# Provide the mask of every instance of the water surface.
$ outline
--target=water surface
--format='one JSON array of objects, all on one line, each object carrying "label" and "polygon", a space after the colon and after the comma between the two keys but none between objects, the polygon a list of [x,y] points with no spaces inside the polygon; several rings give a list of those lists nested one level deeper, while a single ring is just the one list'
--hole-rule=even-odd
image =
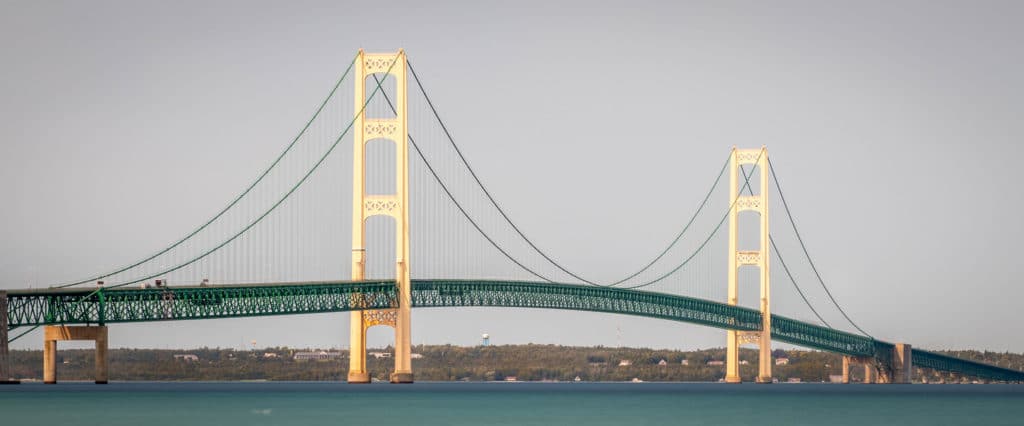
[{"label": "water surface", "polygon": [[965,424],[1024,425],[1024,385],[847,385],[817,384],[731,385],[708,383],[438,383],[349,385],[342,383],[306,382],[221,383],[215,382],[126,382],[103,386],[86,383],[0,385],[0,425],[204,425],[343,425],[364,422],[379,425],[439,424],[452,425],[490,424],[645,425],[691,424],[736,425],[752,424],[785,425],[863,425],[868,424],[929,425],[960,425]]}]

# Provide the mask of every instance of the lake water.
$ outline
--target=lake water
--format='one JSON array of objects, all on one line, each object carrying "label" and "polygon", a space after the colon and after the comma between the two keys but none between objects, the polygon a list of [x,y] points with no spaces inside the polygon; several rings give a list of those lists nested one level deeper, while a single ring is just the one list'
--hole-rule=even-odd
[{"label": "lake water", "polygon": [[221,425],[345,425],[360,422],[377,425],[441,424],[448,425],[494,424],[501,425],[648,425],[691,424],[727,425],[764,424],[773,425],[968,425],[1024,425],[1024,385],[850,385],[816,384],[732,385],[709,383],[438,383],[349,385],[341,383],[305,382],[223,383],[167,383],[133,382],[98,385],[86,383],[0,385],[0,425]]}]

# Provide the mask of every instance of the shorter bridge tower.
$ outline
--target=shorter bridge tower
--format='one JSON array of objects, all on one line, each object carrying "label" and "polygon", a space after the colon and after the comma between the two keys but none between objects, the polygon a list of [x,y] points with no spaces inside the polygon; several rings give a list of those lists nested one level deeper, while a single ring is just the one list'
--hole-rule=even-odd
[{"label": "shorter bridge tower", "polygon": [[[352,265],[352,279],[358,281],[365,280],[365,224],[368,217],[381,215],[393,217],[395,226],[396,269],[395,276],[398,293],[398,306],[390,309],[353,311],[351,315],[349,383],[370,383],[370,378],[366,368],[366,330],[374,325],[386,325],[395,328],[395,368],[390,378],[392,383],[410,383],[414,380],[411,365],[411,283],[409,264],[409,225],[407,99],[406,55],[402,49],[396,53],[368,54],[360,50],[355,65],[355,107],[356,115],[353,126],[354,135]],[[396,186],[394,194],[378,195],[367,195],[365,177],[365,147],[368,142],[376,139],[386,140],[395,143]],[[395,80],[394,106],[396,115],[391,118],[367,118],[365,112],[367,100],[366,85],[367,78],[376,74],[392,75]]]},{"label": "shorter bridge tower", "polygon": [[[768,155],[766,147],[758,149],[738,149],[734,147],[730,159],[730,182],[729,201],[731,205],[729,216],[728,269],[728,304],[737,306],[739,293],[738,276],[739,267],[754,266],[759,268],[760,308],[762,315],[762,331],[727,330],[726,383],[741,383],[739,369],[739,347],[744,344],[755,344],[760,349],[758,383],[772,383],[770,291],[768,197]],[[738,250],[738,234],[739,214],[745,211],[758,212],[760,219],[759,246],[758,250]],[[751,165],[756,167],[759,177],[759,191],[753,195],[743,195],[745,178],[742,182],[739,178],[740,166]]]}]

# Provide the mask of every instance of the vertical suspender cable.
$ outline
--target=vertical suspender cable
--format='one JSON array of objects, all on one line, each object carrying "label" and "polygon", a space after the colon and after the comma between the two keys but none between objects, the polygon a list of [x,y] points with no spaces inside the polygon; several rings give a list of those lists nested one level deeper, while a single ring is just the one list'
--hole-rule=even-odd
[{"label": "vertical suspender cable", "polygon": [[111,272],[83,280],[54,286],[56,288],[61,288],[93,282],[134,268],[148,262],[173,249],[205,229],[212,223],[221,217],[234,206],[265,178],[267,174],[271,171],[292,148],[306,131],[315,118],[320,114],[326,104],[334,95],[351,70],[358,56],[356,56],[331,90],[314,114],[299,133],[285,149],[260,176],[237,197],[216,215],[198,228],[178,241],[152,255],[134,263],[123,267]]},{"label": "vertical suspender cable", "polygon": [[[560,270],[572,277],[590,285],[599,285],[572,272],[551,258],[531,241],[509,217],[486,188],[455,143],[447,127],[441,119],[438,112],[426,92],[411,63],[407,61],[407,65],[427,103],[441,127],[451,145],[475,182],[498,212],[512,228],[529,246],[546,260]],[[615,286],[633,278],[649,268],[668,252],[689,228],[689,223],[668,248],[645,267],[627,277],[608,285]],[[700,213],[704,204],[694,213],[694,218]],[[721,171],[715,184],[716,186],[721,176]],[[727,161],[723,167],[723,173],[728,163]],[[709,192],[709,197],[715,186]]]},{"label": "vertical suspender cable", "polygon": [[[242,229],[211,249],[203,253],[199,256],[186,262],[164,270],[157,274],[161,275],[174,272],[194,263],[226,246],[258,224],[273,212],[292,196],[297,189],[305,183],[308,179],[323,163],[330,155],[352,128],[355,122],[354,116],[342,133],[337,137],[333,143],[319,159],[301,178],[301,179],[286,192],[267,210],[254,220],[248,224]],[[153,278],[155,276],[148,276],[142,278],[136,279],[110,286],[109,288],[121,287],[127,285],[133,284]],[[380,89],[379,84],[367,100],[367,104],[375,96]],[[360,115],[366,107],[365,103],[359,113]],[[392,62],[391,66],[393,66],[397,60]],[[90,297],[94,292],[85,297]]]},{"label": "vertical suspender cable", "polygon": [[[809,301],[800,287],[796,282],[773,238],[771,233],[769,233],[769,241],[779,261],[790,281],[807,306],[812,312],[822,323],[831,328],[829,324],[817,311]],[[749,183],[750,178],[744,166],[740,165],[740,169],[745,181]],[[754,195],[748,184],[745,188],[750,195]],[[766,173],[763,169],[760,173]]]},{"label": "vertical suspender cable", "polygon": [[[483,230],[480,226],[468,213],[461,203],[458,202],[452,193],[442,182],[440,177],[437,172],[426,159],[419,146],[411,135],[408,136],[409,141],[419,157],[441,187],[448,197],[462,214],[485,239],[508,259],[524,270],[536,277],[545,281],[552,282],[552,280],[526,266],[518,260],[511,256],[506,250],[502,248],[488,235]],[[390,107],[394,108],[391,102],[385,92],[384,97]],[[375,80],[380,83],[374,75]]]}]

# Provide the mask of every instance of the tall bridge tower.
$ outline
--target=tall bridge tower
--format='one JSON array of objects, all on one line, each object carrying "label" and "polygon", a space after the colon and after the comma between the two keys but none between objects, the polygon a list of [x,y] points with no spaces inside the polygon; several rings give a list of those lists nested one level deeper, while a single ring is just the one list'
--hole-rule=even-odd
[{"label": "tall bridge tower", "polygon": [[[745,344],[756,344],[760,349],[758,383],[771,383],[772,379],[769,254],[768,187],[768,155],[766,147],[758,149],[738,149],[734,147],[730,158],[730,198],[728,258],[728,305],[738,305],[738,271],[741,266],[755,266],[759,268],[760,308],[762,315],[762,331],[747,332],[731,330],[727,331],[726,383],[741,383],[739,371],[739,346]],[[738,222],[739,214],[744,211],[754,211],[760,215],[759,249],[755,250],[738,250]],[[758,173],[760,186],[758,192],[753,195],[741,195],[743,187],[738,175],[741,167],[748,164],[755,166]]]},{"label": "tall bridge tower", "polygon": [[[409,219],[407,117],[407,77],[406,56],[402,49],[396,53],[368,54],[360,50],[355,65],[355,110],[357,115],[353,125],[354,136],[353,183],[352,280],[365,279],[365,222],[369,217],[381,215],[393,218],[395,227],[396,269],[395,276],[399,297],[399,306],[391,309],[355,311],[351,312],[349,383],[370,383],[370,378],[366,368],[366,333],[368,328],[377,325],[392,326],[395,331],[395,368],[390,378],[392,383],[410,383],[414,380],[411,365],[411,286],[409,263]],[[365,148],[368,141],[381,139],[395,142],[396,180],[394,194],[367,195],[365,178]],[[391,118],[367,118],[365,114],[367,77],[382,73],[394,77],[395,83],[394,103],[395,115]]]}]

